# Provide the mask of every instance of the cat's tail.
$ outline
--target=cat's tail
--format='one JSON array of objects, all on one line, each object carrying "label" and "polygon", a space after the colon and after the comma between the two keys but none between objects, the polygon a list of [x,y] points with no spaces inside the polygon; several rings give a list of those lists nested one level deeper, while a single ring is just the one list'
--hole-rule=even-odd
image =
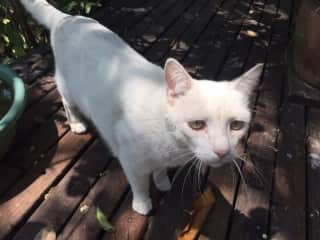
[{"label": "cat's tail", "polygon": [[51,5],[45,0],[20,0],[21,2],[24,6],[39,23],[43,25],[50,30],[55,27],[58,22],[68,15],[60,11]]}]

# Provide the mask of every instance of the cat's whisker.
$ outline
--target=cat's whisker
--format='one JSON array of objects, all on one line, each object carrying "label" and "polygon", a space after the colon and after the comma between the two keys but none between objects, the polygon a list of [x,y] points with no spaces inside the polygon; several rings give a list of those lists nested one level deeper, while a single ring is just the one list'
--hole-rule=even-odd
[{"label": "cat's whisker", "polygon": [[199,183],[198,175],[198,171],[200,163],[200,162],[197,158],[197,162],[196,164],[193,178],[194,178],[193,184],[195,184],[197,189],[199,188],[198,182]]},{"label": "cat's whisker", "polygon": [[192,184],[197,186],[197,171],[199,163],[198,159],[194,160],[196,161],[194,168],[195,168],[193,174],[193,183]]},{"label": "cat's whisker", "polygon": [[202,193],[202,189],[201,184],[202,184],[201,177],[202,161],[201,160],[197,160],[197,164],[194,175],[195,175],[197,179],[196,180],[196,185],[197,189],[200,194],[201,197],[204,202],[205,200],[205,199]]},{"label": "cat's whisker", "polygon": [[184,186],[188,176],[190,173],[192,169],[197,163],[197,159],[192,158],[192,160],[196,160],[194,161],[193,161],[189,167],[187,172],[184,178],[183,184],[182,187],[182,191],[183,193]]},{"label": "cat's whisker", "polygon": [[254,173],[257,177],[262,185],[264,183],[266,184],[268,182],[265,177],[261,170],[255,165],[253,161],[250,161],[241,157],[238,157],[238,159],[239,159],[245,163],[246,164],[250,164],[254,169]]},{"label": "cat's whisker", "polygon": [[198,166],[197,179],[197,187],[199,192],[201,192],[201,173],[202,163],[199,159],[198,163],[199,162]]},{"label": "cat's whisker", "polygon": [[260,184],[266,184],[268,182],[264,176],[261,170],[256,166],[252,163],[252,165],[254,169],[254,174],[256,175],[260,182]]},{"label": "cat's whisker", "polygon": [[[198,180],[199,178],[198,182],[198,186],[200,195],[203,201],[205,202],[206,200],[203,194],[202,195],[202,191],[205,189],[202,189],[202,182],[201,175],[202,165],[203,167],[201,160],[200,163],[198,175]],[[205,174],[204,174],[205,176],[207,175]],[[205,171],[207,170],[206,168]]]},{"label": "cat's whisker", "polygon": [[196,159],[195,170],[193,174],[193,183],[196,187],[197,189],[198,187],[198,180],[197,175],[200,162],[200,160],[198,159]]},{"label": "cat's whisker", "polygon": [[229,166],[231,170],[232,178],[232,183],[234,187],[236,184],[236,178],[233,166],[230,164]]},{"label": "cat's whisker", "polygon": [[248,192],[248,188],[246,180],[242,171],[239,165],[235,159],[232,159],[233,162],[237,169],[244,184],[245,188],[246,196],[249,196]]},{"label": "cat's whisker", "polygon": [[181,166],[180,166],[174,175],[172,182],[172,186],[173,186],[180,173],[181,173],[185,166],[186,168],[187,164],[191,162],[194,158],[193,153],[190,154],[193,154],[189,157],[191,158],[189,159]]},{"label": "cat's whisker", "polygon": [[185,152],[180,154],[175,158],[174,159],[170,159],[170,161],[174,162],[182,159],[186,157],[189,157],[187,156],[194,154],[191,152]]},{"label": "cat's whisker", "polygon": [[[187,173],[184,178],[181,192],[181,199],[182,203],[183,203],[183,195],[185,184],[189,174],[191,173],[192,168],[196,166],[197,162],[197,158],[196,161],[192,162],[187,172]],[[183,205],[185,204],[183,204],[181,204]]]},{"label": "cat's whisker", "polygon": [[174,153],[187,152],[191,152],[190,149],[186,148],[181,148],[183,149],[179,148],[177,149],[175,148],[169,148],[165,149],[165,152],[168,153]]},{"label": "cat's whisker", "polygon": [[166,150],[165,153],[168,154],[179,154],[190,153],[190,150],[184,150],[186,151],[178,150],[180,151],[176,150]]},{"label": "cat's whisker", "polygon": [[194,159],[194,157],[193,153],[189,152],[191,153],[186,154],[175,159],[172,161],[178,161],[182,159],[183,158],[187,159],[176,171],[176,174],[175,172],[172,182],[172,186],[175,182],[175,181],[180,173],[187,164]]}]

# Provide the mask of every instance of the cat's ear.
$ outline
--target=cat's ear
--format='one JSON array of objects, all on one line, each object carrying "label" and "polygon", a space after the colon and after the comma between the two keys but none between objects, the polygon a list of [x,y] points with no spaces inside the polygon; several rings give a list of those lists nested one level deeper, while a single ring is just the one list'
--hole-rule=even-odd
[{"label": "cat's ear", "polygon": [[192,78],[181,64],[176,60],[172,58],[168,58],[165,64],[164,70],[165,74],[165,79],[167,84],[168,96],[172,101],[173,99],[183,95],[191,88],[192,81]]},{"label": "cat's ear", "polygon": [[259,63],[236,79],[232,82],[237,90],[248,96],[250,96],[259,83],[261,75],[263,71],[264,64],[260,63]]}]

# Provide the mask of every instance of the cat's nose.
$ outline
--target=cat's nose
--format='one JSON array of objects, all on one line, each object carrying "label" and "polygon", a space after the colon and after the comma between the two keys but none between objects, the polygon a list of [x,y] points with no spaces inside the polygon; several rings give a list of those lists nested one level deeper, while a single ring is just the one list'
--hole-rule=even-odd
[{"label": "cat's nose", "polygon": [[215,151],[215,154],[221,159],[225,157],[228,153],[228,151],[226,150],[222,150],[218,151]]}]

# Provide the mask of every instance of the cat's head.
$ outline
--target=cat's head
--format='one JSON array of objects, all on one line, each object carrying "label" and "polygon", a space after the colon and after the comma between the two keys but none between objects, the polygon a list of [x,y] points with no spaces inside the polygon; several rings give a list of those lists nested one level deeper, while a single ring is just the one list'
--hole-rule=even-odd
[{"label": "cat's head", "polygon": [[204,80],[199,81],[192,78],[187,72],[182,65],[172,58],[166,61],[165,68],[165,77],[167,85],[168,113],[167,118],[174,127],[174,134],[179,141],[183,141],[199,160],[211,166],[216,167],[231,161],[236,153],[236,147],[239,141],[247,132],[251,118],[251,111],[249,107],[249,103],[250,97],[258,83],[263,69],[263,64],[259,64],[254,67],[239,77],[231,81],[223,81],[219,82]]}]

